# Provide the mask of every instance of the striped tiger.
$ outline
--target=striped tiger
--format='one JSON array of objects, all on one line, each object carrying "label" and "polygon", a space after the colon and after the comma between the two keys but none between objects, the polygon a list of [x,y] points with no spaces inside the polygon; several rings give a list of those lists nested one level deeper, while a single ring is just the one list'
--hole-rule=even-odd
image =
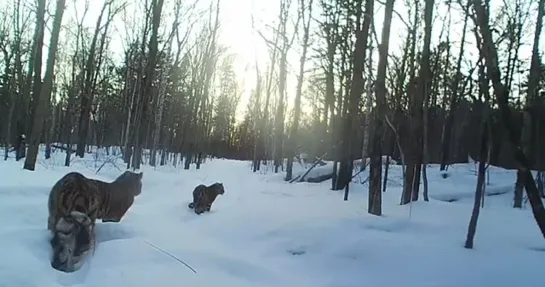
[{"label": "striped tiger", "polygon": [[224,195],[224,187],[222,183],[217,183],[217,182],[207,187],[207,186],[203,185],[199,185],[194,189],[193,194],[193,202],[189,203],[188,207],[194,210],[196,214],[200,214],[206,211],[210,211],[212,205],[218,195]]},{"label": "striped tiger", "polygon": [[68,173],[55,184],[50,193],[48,206],[49,208],[48,229],[53,231],[53,228],[60,217],[68,215],[72,211],[79,211],[86,214],[91,219],[94,225],[96,219],[102,219],[103,222],[119,222],[134,202],[134,197],[140,194],[142,187],[141,180],[143,176],[143,172],[137,173],[126,171],[115,180],[109,183],[94,179],[90,179],[77,172]]},{"label": "striped tiger", "polygon": [[100,194],[96,185],[83,175],[77,172],[70,172],[61,178],[53,187],[49,195],[48,206],[49,215],[48,220],[48,230],[53,231],[60,218],[68,216],[74,211],[80,212],[88,216],[93,225],[100,215],[101,203]]},{"label": "striped tiger", "polygon": [[142,182],[143,172],[138,173],[134,173],[130,171],[126,171],[112,182],[106,182],[94,179],[90,179],[97,187],[97,188],[101,202],[99,213],[99,218],[104,222],[120,222],[123,217],[134,202],[134,198],[140,194],[142,189]]},{"label": "striped tiger", "polygon": [[89,217],[84,213],[77,211],[73,211],[67,216],[61,217],[57,222],[54,228],[53,236],[50,242],[53,250],[53,255],[51,261],[51,265],[54,269],[65,272],[73,272],[80,269],[84,262],[84,258],[95,248],[95,240],[94,225]]},{"label": "striped tiger", "polygon": [[141,193],[141,180],[144,173],[134,173],[127,171],[110,183],[88,178],[77,172],[70,172],[57,181],[51,190],[48,201],[48,229],[54,234],[51,243],[53,250],[53,257],[51,264],[53,268],[70,273],[80,268],[83,259],[90,249],[94,249],[94,228],[96,219],[100,219],[104,222],[119,222],[134,201],[134,197]]}]

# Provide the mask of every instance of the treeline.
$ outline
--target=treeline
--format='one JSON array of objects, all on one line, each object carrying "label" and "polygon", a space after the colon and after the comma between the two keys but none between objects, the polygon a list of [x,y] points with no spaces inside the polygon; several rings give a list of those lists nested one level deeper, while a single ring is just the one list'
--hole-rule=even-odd
[{"label": "treeline", "polygon": [[[168,153],[185,158],[185,168],[207,156],[254,160],[255,171],[263,160],[272,160],[276,171],[285,169],[291,178],[290,164],[283,168],[283,159],[302,152],[337,162],[334,189],[344,189],[349,177],[343,173],[352,160],[371,156],[375,127],[380,134],[380,152],[401,162],[422,161],[441,164],[442,170],[449,164],[480,158],[477,142],[483,117],[489,122],[488,163],[504,167],[516,167],[491,84],[483,80],[488,77],[483,54],[472,56],[467,51],[475,50],[475,41],[482,41],[473,20],[472,1],[434,3],[445,9],[428,11],[419,1],[398,2],[407,12],[401,14],[392,6],[366,1],[308,0],[278,0],[278,18],[273,22],[254,26],[269,51],[269,61],[255,64],[256,84],[245,107],[242,121],[236,122],[237,109],[243,91],[233,66],[234,56],[218,41],[220,0],[198,5],[177,0],[148,0],[138,4],[117,0],[103,0],[99,15],[88,15],[90,0],[52,1],[10,0],[1,7],[3,21],[0,26],[1,70],[0,140],[6,148],[17,146],[21,135],[26,135],[29,146],[28,169],[37,153],[37,143],[45,144],[48,159],[52,144],[61,144],[66,152],[66,166],[74,155],[83,157],[88,146],[121,146],[127,167],[139,168],[140,164],[167,164]],[[537,82],[530,77],[528,59],[520,57],[525,39],[540,40],[533,19],[539,18],[537,0],[511,0],[491,9],[499,50],[506,60],[501,59],[502,81],[510,92],[509,103],[518,137],[525,140],[532,168],[545,169],[545,156],[539,147],[543,145],[543,95],[538,92],[545,89],[545,69],[537,51],[537,69],[533,57],[531,64],[537,75]],[[397,53],[381,50],[391,37],[375,28],[382,21],[365,15],[382,8],[393,13],[382,26],[393,19],[407,29]],[[113,37],[119,37],[112,22],[124,27],[122,61],[114,57]],[[432,39],[425,20],[433,16],[442,20],[433,30],[439,34]],[[141,149],[152,150],[148,163],[141,158]],[[297,85],[287,85],[289,74],[297,76]],[[288,63],[288,57],[297,54],[299,63]],[[90,20],[96,24],[92,28],[83,24]],[[456,14],[462,21],[455,22]]]}]

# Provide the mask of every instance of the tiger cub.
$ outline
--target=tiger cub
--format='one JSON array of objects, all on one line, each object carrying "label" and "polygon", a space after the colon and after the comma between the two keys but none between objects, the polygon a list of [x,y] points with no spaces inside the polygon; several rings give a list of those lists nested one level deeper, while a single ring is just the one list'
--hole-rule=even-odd
[{"label": "tiger cub", "polygon": [[199,185],[194,189],[193,194],[193,202],[189,203],[188,207],[191,209],[194,209],[195,213],[200,215],[202,213],[206,211],[210,211],[212,205],[218,195],[224,195],[224,187],[222,183],[215,183],[207,187],[207,186],[203,185]]},{"label": "tiger cub", "polygon": [[57,222],[54,228],[53,236],[50,242],[53,250],[51,265],[54,269],[65,272],[73,272],[79,270],[83,264],[85,258],[95,246],[95,240],[94,225],[89,217],[84,213],[77,211],[72,211],[69,215],[61,217]]}]

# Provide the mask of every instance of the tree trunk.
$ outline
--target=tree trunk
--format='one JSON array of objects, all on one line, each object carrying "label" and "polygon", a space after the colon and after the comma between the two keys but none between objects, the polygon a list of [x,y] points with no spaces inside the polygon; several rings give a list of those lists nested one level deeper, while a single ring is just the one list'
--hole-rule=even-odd
[{"label": "tree trunk", "polygon": [[370,164],[369,204],[367,212],[379,216],[383,213],[381,207],[382,201],[382,194],[381,185],[382,167],[381,158],[382,160],[381,143],[383,133],[384,117],[387,116],[386,85],[386,74],[388,58],[391,24],[395,0],[387,0],[385,7],[385,12],[381,43],[379,47],[379,60],[377,72],[377,85],[376,89],[377,109],[372,135],[372,150]]},{"label": "tree trunk", "polygon": [[537,181],[538,191],[541,197],[544,198],[545,198],[545,172],[543,171],[538,171],[537,174]]},{"label": "tree trunk", "polygon": [[93,81],[96,68],[95,65],[95,59],[96,49],[102,18],[106,9],[110,4],[112,2],[105,2],[100,13],[96,23],[95,29],[85,67],[83,88],[83,92],[81,96],[81,102],[78,129],[78,140],[77,144],[76,155],[82,158],[84,157],[89,127],[89,116],[90,116],[93,99],[93,95],[92,91]]},{"label": "tree trunk", "polygon": [[[274,128],[275,132],[274,151],[274,172],[277,173],[279,172],[279,168],[283,163],[283,148],[284,126],[284,107],[285,87],[287,75],[287,56],[285,51],[281,51],[279,69],[279,89],[277,109],[275,117],[275,124]],[[293,155],[288,154],[288,157]]]},{"label": "tree trunk", "polygon": [[344,124],[342,127],[341,158],[337,180],[335,189],[340,190],[345,188],[344,200],[348,200],[348,187],[352,177],[353,158],[352,157],[353,144],[352,137],[354,128],[353,123],[358,116],[359,104],[364,87],[363,84],[363,70],[368,44],[369,32],[373,19],[373,14],[374,0],[365,0],[365,16],[361,28],[360,25],[361,6],[362,0],[359,0],[356,6],[359,13],[357,21],[356,40],[353,56],[353,70],[352,79],[350,83],[350,89],[347,95],[348,105],[343,106],[348,111],[344,116]]},{"label": "tree trunk", "polygon": [[[36,27],[34,33],[33,52],[31,58],[29,61],[29,67],[25,88],[30,88],[32,72],[33,74],[32,85],[32,96],[29,95],[29,104],[30,116],[26,119],[28,119],[27,127],[26,131],[27,135],[32,134],[33,122],[35,118],[35,111],[40,93],[42,81],[42,64],[43,46],[44,38],[45,20],[46,0],[38,0],[37,7],[37,14]],[[24,91],[23,93],[30,93],[29,89]]]},{"label": "tree trunk", "polygon": [[134,127],[139,130],[135,139],[136,141],[134,152],[133,169],[139,169],[141,164],[142,147],[145,143],[147,134],[146,133],[145,124],[148,120],[149,116],[148,110],[149,106],[149,98],[153,93],[153,85],[155,73],[154,72],[157,61],[158,45],[158,31],[161,20],[161,14],[164,0],[152,0],[152,30],[149,45],[149,56],[146,68],[146,77],[144,81],[143,93],[141,95],[141,99],[139,109],[137,115],[137,123]]},{"label": "tree trunk", "polygon": [[458,55],[456,71],[455,78],[452,84],[451,91],[452,95],[451,95],[449,107],[450,109],[447,114],[443,128],[441,143],[441,151],[440,170],[442,171],[446,170],[446,167],[449,161],[452,133],[453,118],[456,111],[456,107],[458,100],[459,83],[460,83],[462,74],[461,72],[461,68],[465,45],[466,33],[469,15],[469,11],[467,8],[469,8],[470,0],[468,2],[465,15],[461,41],[460,45],[460,49]]},{"label": "tree trunk", "polygon": [[[427,165],[428,163],[428,136],[429,98],[431,86],[431,74],[429,56],[430,58],[429,46],[429,42],[426,42],[426,36],[425,37],[425,43],[428,43],[428,50],[424,49],[422,57],[422,62],[419,78],[420,91],[423,95],[423,140],[422,167],[423,193],[424,200],[429,202],[428,193]],[[434,0],[426,1],[424,18],[425,18],[426,35],[431,33],[432,28],[432,24]]]},{"label": "tree trunk", "polygon": [[516,208],[522,208],[523,199],[524,183],[524,173],[519,169],[517,172],[517,177],[515,185],[514,198],[513,207]]},{"label": "tree trunk", "polygon": [[7,161],[9,155],[11,132],[11,125],[12,107],[15,107],[14,100],[14,96],[11,91],[16,89],[12,85],[12,75],[10,67],[11,67],[11,61],[12,55],[8,55],[8,50],[3,47],[4,65],[4,72],[6,81],[3,85],[3,89],[2,93],[7,98],[6,102],[9,108],[8,118],[7,119],[5,125],[6,132],[5,133],[4,160]]},{"label": "tree trunk", "polygon": [[[312,10],[313,0],[309,0],[307,8],[305,10],[305,0],[300,0],[300,16],[303,20],[303,27],[304,31],[302,47],[303,50],[300,59],[299,75],[297,85],[294,107],[294,118],[292,127],[290,133],[287,152],[288,158],[285,181],[289,181],[292,179],[293,159],[295,152],[295,148],[297,141],[297,137],[301,111],[301,101],[303,81],[304,79],[305,65],[307,53],[309,36],[311,19],[312,19]],[[308,8],[308,18],[305,23],[305,12]]]},{"label": "tree trunk", "polygon": [[472,249],[474,244],[474,237],[476,232],[478,219],[479,217],[481,200],[483,196],[484,192],[485,182],[486,160],[488,152],[488,146],[487,141],[488,133],[487,128],[488,128],[486,116],[484,114],[481,126],[480,147],[480,152],[477,183],[476,188],[474,199],[474,203],[471,218],[468,227],[467,235],[464,248]]},{"label": "tree trunk", "polygon": [[382,187],[382,191],[386,193],[387,185],[389,170],[390,163],[390,157],[391,156],[387,155],[386,159],[384,175]]},{"label": "tree trunk", "polygon": [[[160,133],[162,125],[162,120],[164,107],[164,102],[167,84],[170,72],[170,65],[166,63],[161,72],[161,79],[159,85],[160,85],[158,95],[155,113],[154,126],[153,137],[153,141],[152,146],[150,152],[150,166],[156,166],[157,148],[159,141],[160,137]],[[166,54],[167,58],[170,53],[171,47],[171,43],[166,44],[169,45]]]},{"label": "tree trunk", "polygon": [[367,158],[368,158],[370,134],[372,115],[372,101],[373,99],[371,94],[373,93],[372,73],[373,69],[373,63],[372,59],[373,51],[372,42],[369,45],[369,62],[368,67],[367,86],[366,90],[365,113],[365,120],[364,133],[362,147],[362,160],[361,164],[360,171],[364,171],[366,167]]},{"label": "tree trunk", "polygon": [[255,174],[260,168],[260,152],[262,144],[262,137],[260,123],[262,119],[260,114],[261,98],[261,78],[257,61],[256,62],[256,79],[255,98],[256,102],[254,108],[253,106],[253,111],[256,116],[256,120],[254,120],[253,127],[254,132],[255,132],[253,148],[252,165],[252,169]]},{"label": "tree trunk", "polygon": [[411,88],[413,99],[411,100],[410,123],[412,136],[408,139],[409,147],[407,157],[407,175],[404,180],[405,180],[402,197],[402,204],[406,204],[412,201],[417,201],[419,197],[419,189],[421,173],[423,161],[423,110],[425,97],[424,93],[428,93],[430,68],[430,47],[432,28],[432,23],[434,0],[427,0],[425,4],[425,30],[422,54],[420,61],[420,69],[418,77],[418,81],[416,89]]},{"label": "tree trunk", "polygon": [[61,26],[66,0],[57,0],[56,13],[55,13],[52,32],[50,42],[46,70],[44,80],[44,84],[41,90],[34,116],[32,132],[30,138],[29,150],[23,168],[32,171],[34,170],[39,148],[40,141],[43,128],[44,120],[47,114],[48,104],[50,99],[57,48]]},{"label": "tree trunk", "polygon": [[517,134],[508,104],[508,92],[505,87],[501,82],[501,73],[499,69],[497,51],[493,41],[488,21],[489,21],[488,13],[482,4],[480,0],[472,0],[475,10],[476,17],[474,20],[480,31],[483,38],[483,46],[482,50],[485,60],[489,76],[492,83],[502,118],[502,121],[508,132],[509,138],[513,154],[519,165],[519,168],[524,175],[524,183],[535,220],[541,231],[545,238],[545,210],[534,180],[530,170],[528,161],[522,150],[520,143],[520,139]]}]

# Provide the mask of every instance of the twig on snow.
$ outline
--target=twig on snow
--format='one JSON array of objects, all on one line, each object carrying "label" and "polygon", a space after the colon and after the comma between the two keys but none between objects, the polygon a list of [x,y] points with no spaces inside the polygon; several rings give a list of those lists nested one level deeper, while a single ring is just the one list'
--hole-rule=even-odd
[{"label": "twig on snow", "polygon": [[174,259],[183,264],[188,268],[194,272],[195,274],[197,273],[195,269],[194,269],[186,263],[180,259],[169,253],[160,248],[145,240],[144,241],[144,242],[161,252],[169,256]]}]

